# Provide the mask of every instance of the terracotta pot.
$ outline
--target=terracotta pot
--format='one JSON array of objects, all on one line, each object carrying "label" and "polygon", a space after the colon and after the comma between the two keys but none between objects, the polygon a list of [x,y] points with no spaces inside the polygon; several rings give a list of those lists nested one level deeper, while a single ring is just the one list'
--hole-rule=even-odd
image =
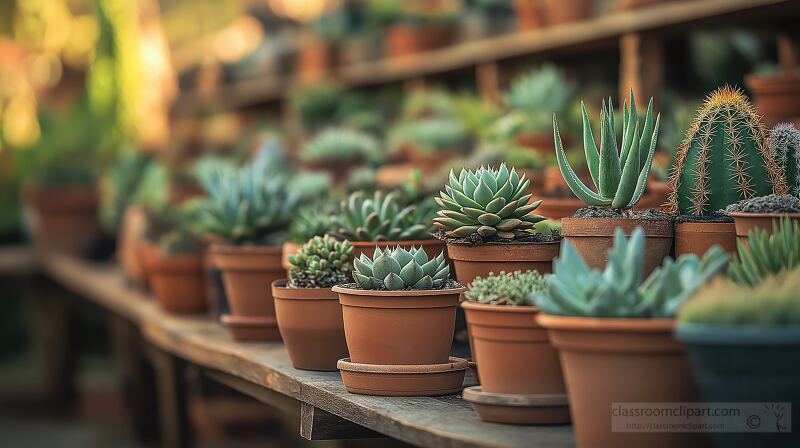
[{"label": "terracotta pot", "polygon": [[461,391],[465,374],[468,364],[466,360],[454,357],[450,357],[448,361],[440,364],[418,365],[381,365],[358,363],[352,362],[349,357],[339,361],[338,367],[341,371],[341,378],[348,392],[365,395],[386,396],[435,396],[456,394]]},{"label": "terracotta pot", "polygon": [[334,55],[331,47],[326,41],[307,34],[303,37],[298,56],[299,72],[300,79],[304,81],[311,81],[320,80],[326,77],[333,64]]},{"label": "terracotta pot", "polygon": [[558,350],[569,396],[572,419],[578,445],[584,448],[625,446],[648,447],[686,447],[705,446],[708,442],[704,434],[657,432],[612,432],[612,403],[694,402],[699,400],[684,346],[672,338],[673,319],[639,319],[591,318],[545,315],[539,314],[537,322],[548,330],[551,343]]},{"label": "terracotta pot", "polygon": [[552,260],[558,256],[561,242],[552,242],[550,243],[517,243],[468,245],[470,244],[447,244],[448,252],[454,264],[456,280],[462,284],[467,285],[478,276],[485,277],[491,272],[497,273],[501,271],[512,272],[518,270],[524,271],[535,270],[543,274],[552,272]]},{"label": "terracotta pot", "polygon": [[668,201],[668,196],[671,191],[669,185],[665,182],[650,180],[648,183],[644,194],[634,210],[647,210],[652,208],[664,211],[663,210]]},{"label": "terracotta pot", "polygon": [[150,254],[149,278],[157,302],[164,311],[182,314],[203,313],[206,309],[206,288],[203,263],[201,254],[185,255],[166,255],[156,248]]},{"label": "terracotta pot", "polygon": [[542,9],[542,4],[541,0],[514,0],[513,4],[517,21],[518,29],[524,31],[535,30],[541,28],[545,25],[544,20],[544,15]]},{"label": "terracotta pot", "polygon": [[593,9],[593,0],[545,0],[545,11],[548,25],[554,25],[584,20],[592,15]]},{"label": "terracotta pot", "polygon": [[23,188],[22,195],[28,210],[29,223],[34,241],[45,249],[79,255],[83,255],[100,239],[101,231],[98,216],[99,195],[95,186],[40,187],[33,185],[28,185]]},{"label": "terracotta pot", "polygon": [[279,329],[293,365],[297,369],[325,371],[336,371],[338,359],[348,357],[342,314],[342,308],[338,301],[338,295],[328,288],[286,288],[286,280],[279,280],[272,283],[271,287],[275,303],[276,316]]},{"label": "terracotta pot", "polygon": [[447,362],[454,332],[456,309],[460,296],[467,288],[462,287],[438,290],[382,291],[355,289],[335,285],[332,290],[338,293],[343,312],[345,334],[351,358],[354,363],[400,365],[441,364]]},{"label": "terracotta pot", "polygon": [[678,256],[685,254],[694,254],[702,257],[712,246],[717,245],[727,253],[732,254],[736,253],[737,249],[734,223],[694,222],[681,222],[675,224],[675,255]]},{"label": "terracotta pot", "polygon": [[290,241],[286,241],[288,242],[283,243],[282,248],[281,265],[284,270],[288,272],[291,267],[289,263],[289,257],[296,254],[303,244],[299,243],[295,243]]},{"label": "terracotta pot", "polygon": [[448,45],[452,41],[453,31],[450,27],[430,26],[423,27],[406,24],[396,24],[387,28],[384,38],[384,52],[390,57],[399,57],[411,55],[420,52],[435,49]]},{"label": "terracotta pot", "polygon": [[750,75],[745,77],[745,83],[753,96],[754,102],[759,112],[765,119],[766,124],[770,126],[780,121],[800,117],[800,76],[794,75],[772,75],[768,76],[758,75]]},{"label": "terracotta pot", "polygon": [[219,244],[213,244],[209,251],[213,263],[222,273],[225,291],[230,305],[232,316],[237,317],[275,319],[275,308],[270,286],[273,281],[281,279],[286,275],[284,270],[281,266],[281,246],[234,246]]},{"label": "terracotta pot", "polygon": [[794,223],[800,224],[800,213],[756,213],[728,212],[727,214],[734,218],[735,230],[736,235],[739,240],[745,241],[750,231],[756,229],[761,229],[770,235],[773,233],[773,226],[779,223],[781,219],[788,217]]},{"label": "terracotta pot", "polygon": [[[552,133],[544,132],[546,133],[522,133],[516,136],[515,140],[517,145],[529,149],[533,150],[538,153],[543,157],[547,157],[554,153],[554,141]],[[567,136],[562,136],[562,142],[565,148],[569,148],[571,144],[571,139]]]},{"label": "terracotta pot", "polygon": [[645,251],[643,263],[643,276],[647,277],[655,268],[661,265],[665,257],[669,256],[672,247],[674,232],[674,227],[672,221],[666,220],[650,220],[623,218],[563,218],[562,223],[562,233],[565,241],[569,241],[575,249],[579,253],[590,268],[604,270],[608,260],[608,252],[613,246],[613,237],[616,228],[621,228],[628,238],[636,227],[642,227],[645,235]]},{"label": "terracotta pot", "polygon": [[535,213],[553,220],[558,220],[572,216],[581,208],[585,207],[585,204],[580,200],[576,198],[561,198],[541,196],[532,198],[537,200],[541,199],[542,202]]},{"label": "terracotta pot", "polygon": [[135,250],[139,263],[142,268],[145,281],[144,286],[147,290],[152,288],[151,280],[151,273],[154,268],[157,256],[158,248],[150,242],[143,238],[140,238],[136,243]]},{"label": "terracotta pot", "polygon": [[616,5],[618,9],[623,10],[629,10],[661,3],[668,0],[617,0]]},{"label": "terracotta pot", "polygon": [[128,207],[123,216],[118,236],[117,249],[117,260],[126,276],[136,284],[142,286],[147,286],[147,276],[141,258],[137,252],[137,247],[145,232],[147,223],[147,218],[143,207],[137,205]]}]

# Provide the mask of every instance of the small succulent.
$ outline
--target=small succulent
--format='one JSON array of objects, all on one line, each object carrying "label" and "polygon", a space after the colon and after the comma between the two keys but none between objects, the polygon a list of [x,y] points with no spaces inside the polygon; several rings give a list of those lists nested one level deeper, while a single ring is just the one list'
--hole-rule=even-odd
[{"label": "small succulent", "polygon": [[385,193],[377,190],[370,198],[361,190],[350,195],[348,199],[341,202],[340,211],[331,218],[336,230],[329,233],[339,239],[347,239],[351,241],[401,241],[428,238],[428,223],[415,221],[415,217],[420,218],[419,214],[415,213],[416,205],[403,206],[396,193]]},{"label": "small succulent", "polygon": [[615,233],[613,247],[609,252],[609,260],[604,272],[590,269],[568,241],[562,244],[560,257],[554,262],[554,273],[547,277],[548,291],[535,296],[535,303],[547,314],[593,317],[660,318],[673,317],[682,303],[707,281],[725,268],[728,258],[720,248],[714,247],[701,259],[695,255],[683,255],[676,260],[668,259],[643,282],[644,231],[636,227],[630,239],[626,238],[622,230],[618,228]]},{"label": "small succulent", "polygon": [[446,285],[450,277],[450,269],[443,253],[430,260],[424,249],[412,247],[409,251],[399,246],[394,249],[388,248],[382,251],[379,247],[375,249],[372,259],[363,254],[354,260],[354,271],[353,276],[357,284],[363,289],[378,290],[403,290],[410,289],[423,290],[438,289]]},{"label": "small succulent", "polygon": [[660,115],[653,121],[653,99],[649,103],[644,122],[640,126],[633,91],[630,93],[630,108],[626,102],[623,107],[622,146],[618,149],[612,101],[609,97],[608,106],[604,102],[601,111],[601,143],[599,153],[594,139],[585,105],[581,103],[583,122],[583,135],[585,155],[590,174],[596,191],[585,185],[575,173],[567,159],[560,136],[555,115],[553,117],[553,126],[557,160],[561,173],[572,192],[587,205],[621,210],[633,208],[640,200],[644,192],[656,147],[660,120]]},{"label": "small succulent", "polygon": [[440,151],[463,152],[467,138],[466,130],[463,124],[455,118],[444,117],[438,118],[427,118],[400,123],[392,129],[389,138],[391,147],[395,150],[402,149],[409,145],[427,153],[436,153]]},{"label": "small succulent", "polygon": [[546,288],[546,283],[543,276],[536,271],[516,271],[509,273],[502,271],[498,274],[491,273],[485,277],[477,277],[469,285],[465,296],[469,301],[497,305],[534,305],[533,298],[534,294],[543,292]]},{"label": "small succulent", "polygon": [[452,170],[449,175],[449,182],[436,200],[441,208],[433,224],[440,228],[446,238],[464,238],[476,234],[484,238],[495,237],[505,240],[511,240],[529,234],[527,231],[546,218],[532,213],[542,201],[527,204],[533,195],[526,193],[529,183],[524,174],[520,175],[513,168],[509,171],[504,163],[497,169],[483,167],[474,171],[462,169],[457,178]]},{"label": "small succulent", "polygon": [[746,242],[737,241],[738,254],[731,263],[728,273],[729,278],[737,283],[751,286],[759,284],[766,278],[794,268],[800,266],[800,225],[785,217],[779,222],[773,224],[773,231],[772,236],[762,229],[755,229],[750,231]]},{"label": "small succulent", "polygon": [[572,88],[567,82],[563,73],[559,68],[552,64],[544,64],[539,68],[519,77],[512,83],[509,91],[505,97],[505,101],[513,111],[522,114],[525,118],[523,127],[532,132],[548,132],[551,122],[551,113],[563,113],[567,110],[572,92]]},{"label": "small succulent", "polygon": [[302,160],[314,162],[368,160],[377,159],[380,155],[380,147],[378,141],[368,134],[346,128],[331,128],[323,131],[301,149],[299,155]]},{"label": "small succulent", "polygon": [[349,261],[353,254],[353,248],[349,241],[340,241],[328,236],[321,237],[316,236],[300,248],[296,254],[289,257],[289,262],[291,266],[289,270],[289,286],[297,288],[329,288],[335,285],[348,282],[353,267]]},{"label": "small succulent", "polygon": [[295,243],[305,243],[317,236],[322,236],[335,229],[331,216],[333,211],[326,201],[322,203],[316,203],[298,208],[294,219],[289,227],[289,240]]},{"label": "small succulent", "polygon": [[800,132],[793,123],[780,123],[773,128],[769,133],[769,145],[779,167],[783,172],[790,193],[796,195],[800,194]]}]

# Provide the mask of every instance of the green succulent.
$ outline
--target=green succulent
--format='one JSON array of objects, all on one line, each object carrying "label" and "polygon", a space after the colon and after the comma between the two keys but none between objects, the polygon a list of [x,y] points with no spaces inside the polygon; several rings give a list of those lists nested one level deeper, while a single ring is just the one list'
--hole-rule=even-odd
[{"label": "green succulent", "polygon": [[555,115],[553,117],[553,125],[557,162],[563,177],[574,194],[588,205],[593,206],[621,210],[633,208],[640,200],[644,192],[656,147],[660,120],[660,115],[653,122],[653,99],[649,103],[644,122],[641,127],[635,104],[635,98],[631,90],[630,99],[630,109],[626,101],[623,108],[622,147],[618,150],[617,139],[615,130],[613,105],[610,97],[607,108],[604,102],[601,112],[601,144],[599,153],[594,139],[585,105],[581,104],[583,120],[583,135],[585,155],[590,174],[596,191],[585,185],[575,173],[568,161],[561,140]]},{"label": "green succulent", "polygon": [[430,261],[424,249],[412,247],[409,251],[399,247],[392,249],[388,248],[382,251],[376,247],[372,260],[364,254],[354,260],[354,271],[353,276],[357,284],[363,289],[378,290],[403,290],[407,289],[426,290],[442,288],[450,278],[450,270],[443,253]]},{"label": "green succulent", "polygon": [[416,213],[416,205],[402,206],[397,194],[393,192],[388,194],[377,190],[370,198],[361,190],[350,195],[348,199],[341,202],[339,212],[331,218],[337,230],[330,233],[339,239],[347,239],[351,241],[402,241],[428,238],[429,228],[427,222],[419,222],[420,214]]},{"label": "green succulent", "polygon": [[340,109],[344,99],[347,94],[342,88],[332,85],[317,85],[299,90],[290,96],[290,103],[291,107],[298,115],[304,129],[316,129],[332,122],[331,120],[337,121],[340,117]]},{"label": "green succulent", "polygon": [[448,238],[464,238],[476,234],[484,238],[495,237],[506,240],[511,240],[529,234],[528,230],[546,218],[532,213],[542,201],[527,204],[532,195],[526,193],[529,183],[524,174],[518,175],[513,167],[510,172],[504,162],[497,170],[483,167],[474,171],[462,169],[457,178],[451,170],[449,177],[449,182],[436,200],[441,208],[433,224],[440,228]]},{"label": "green succulent", "polygon": [[307,144],[303,146],[299,154],[300,158],[305,161],[320,162],[334,161],[373,160],[378,159],[380,155],[380,149],[378,141],[368,134],[347,128],[331,128],[323,131]]},{"label": "green succulent", "polygon": [[287,189],[295,194],[301,202],[306,203],[317,200],[321,197],[325,197],[330,193],[332,186],[332,178],[329,173],[320,171],[314,172],[302,172],[292,173],[292,177],[287,182]]},{"label": "green succulent", "polygon": [[391,130],[389,138],[391,148],[396,151],[409,145],[429,153],[435,153],[441,151],[456,151],[461,152],[465,146],[467,139],[466,129],[461,122],[453,118],[425,118],[401,123]]},{"label": "green succulent", "polygon": [[666,318],[673,317],[682,303],[707,281],[725,268],[729,257],[718,247],[714,247],[701,259],[695,255],[684,255],[675,260],[666,257],[663,265],[656,270],[643,282],[644,231],[637,227],[629,240],[619,228],[615,232],[613,248],[609,252],[609,261],[604,271],[590,269],[569,242],[562,243],[560,256],[553,264],[554,273],[547,277],[548,292],[535,295],[535,303],[547,314],[590,317],[655,318]]},{"label": "green succulent", "polygon": [[195,235],[186,229],[174,229],[163,235],[159,240],[158,245],[161,252],[170,255],[175,255],[196,254],[200,252],[202,246],[201,243]]},{"label": "green succulent", "polygon": [[779,167],[782,171],[791,194],[800,195],[800,132],[793,123],[780,123],[773,128],[769,133],[769,145],[772,152],[775,157]]},{"label": "green succulent", "polygon": [[505,102],[511,109],[524,115],[523,127],[532,132],[548,132],[551,124],[551,113],[561,114],[567,111],[572,93],[572,87],[568,84],[562,71],[556,66],[552,64],[544,64],[538,69],[521,76],[514,81],[505,97]]},{"label": "green succulent", "polygon": [[298,208],[293,221],[289,227],[289,240],[295,243],[303,244],[315,237],[319,236],[323,236],[336,229],[331,218],[334,208],[330,206],[328,202],[309,204]]},{"label": "green succulent", "polygon": [[737,283],[751,286],[759,284],[766,278],[782,272],[791,270],[800,265],[800,224],[792,221],[787,217],[773,224],[773,232],[770,236],[764,229],[754,229],[749,232],[746,242],[738,241],[738,256],[734,257],[728,271],[728,277]]},{"label": "green succulent", "polygon": [[547,286],[544,277],[536,271],[516,271],[509,273],[502,271],[498,274],[491,273],[485,277],[476,277],[469,285],[465,296],[469,301],[497,305],[525,305],[530,306],[534,305],[533,295],[545,291]]},{"label": "green succulent", "polygon": [[300,248],[296,254],[289,257],[289,262],[291,266],[289,270],[289,286],[297,288],[329,288],[335,285],[345,283],[349,280],[352,270],[352,266],[349,260],[353,255],[353,248],[349,241],[339,241],[329,236],[316,236]]}]

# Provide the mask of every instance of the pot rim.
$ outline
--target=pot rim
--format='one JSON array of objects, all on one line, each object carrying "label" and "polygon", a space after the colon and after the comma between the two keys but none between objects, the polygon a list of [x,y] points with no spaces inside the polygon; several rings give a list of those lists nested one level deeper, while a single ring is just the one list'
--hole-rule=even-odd
[{"label": "pot rim", "polygon": [[264,245],[242,246],[235,245],[225,242],[212,242],[209,248],[209,252],[213,254],[230,255],[273,255],[282,253],[282,245]]},{"label": "pot rim", "polygon": [[548,314],[540,313],[536,318],[538,323],[549,330],[585,331],[590,332],[645,332],[650,333],[671,332],[675,325],[675,318],[617,318],[566,316]]},{"label": "pot rim", "polygon": [[[293,300],[320,301],[333,300],[338,301],[338,295],[333,292],[331,288],[291,288],[287,286],[288,282],[288,279],[284,278],[276,280],[271,283],[271,287],[273,290],[284,291],[294,291],[291,298],[288,296],[278,297],[273,294],[273,298],[280,300]],[[304,297],[296,296],[297,293],[302,294],[302,292],[307,292],[310,294],[320,294],[315,296]]]},{"label": "pot rim", "polygon": [[461,308],[479,311],[505,313],[528,314],[536,314],[541,312],[538,307],[534,305],[501,305],[480,303],[467,300],[465,300],[460,303]]},{"label": "pot rim", "polygon": [[731,232],[735,226],[735,222],[706,222],[700,221],[694,222],[688,221],[690,222],[675,222],[675,232],[698,233],[719,233],[719,230],[713,230],[709,227],[724,227],[729,228]]},{"label": "pot rim", "polygon": [[463,286],[452,288],[429,290],[396,290],[392,291],[386,290],[371,290],[348,288],[343,285],[336,285],[330,289],[336,293],[363,296],[396,297],[409,297],[432,296],[459,294],[464,292],[468,289]]},{"label": "pot rim", "polygon": [[530,247],[534,246],[555,245],[560,245],[563,239],[562,240],[552,241],[543,241],[537,242],[533,241],[521,242],[494,242],[473,244],[471,243],[446,242],[447,246],[470,247],[485,247],[489,246],[498,247],[524,246],[528,246]]},{"label": "pot rim", "polygon": [[428,244],[432,243],[445,244],[445,242],[433,237],[429,239],[401,240],[393,241],[350,241],[350,244],[354,247],[365,247],[377,245],[388,246],[399,246],[419,245]]},{"label": "pot rim", "polygon": [[800,346],[800,325],[780,325],[768,326],[764,325],[710,324],[680,323],[675,325],[674,336],[686,344],[707,345],[740,346]]},{"label": "pot rim", "polygon": [[725,212],[730,216],[736,218],[778,218],[783,217],[796,218],[800,218],[800,212],[736,212]]},{"label": "pot rim", "polygon": [[225,325],[231,327],[275,327],[277,324],[277,320],[275,317],[253,316],[246,316],[230,314],[224,314],[220,316],[221,322]]},{"label": "pot rim", "polygon": [[[646,219],[619,217],[573,217],[562,218],[562,235],[567,239],[571,237],[609,237],[613,236],[617,228],[622,228],[622,225],[616,225],[609,229],[591,229],[591,233],[584,228],[576,229],[570,229],[565,232],[565,228],[570,223],[574,223],[592,221],[610,224],[616,222],[629,223],[633,225],[644,229],[646,239],[672,239],[674,236],[674,224],[673,220],[669,218],[661,219]],[[630,229],[632,233],[633,228]]]},{"label": "pot rim", "polygon": [[465,359],[450,356],[448,363],[428,364],[397,364],[399,365],[355,363],[350,361],[350,357],[340,359],[337,363],[337,368],[343,371],[363,373],[380,374],[428,374],[443,373],[467,370],[469,362]]}]

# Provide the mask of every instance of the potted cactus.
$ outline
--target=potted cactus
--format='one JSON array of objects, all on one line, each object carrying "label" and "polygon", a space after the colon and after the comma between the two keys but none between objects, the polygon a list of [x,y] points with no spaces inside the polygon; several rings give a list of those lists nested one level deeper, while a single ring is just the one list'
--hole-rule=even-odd
[{"label": "potted cactus", "polygon": [[353,168],[366,161],[376,161],[381,157],[379,144],[377,140],[368,134],[346,128],[331,128],[323,131],[301,148],[299,155],[300,160],[305,164],[314,169],[324,169],[332,173],[334,180],[338,183],[345,182]]},{"label": "potted cactus", "polygon": [[586,447],[635,446],[696,446],[703,441],[703,434],[681,433],[639,433],[611,432],[612,402],[690,402],[698,400],[684,347],[672,338],[673,318],[680,305],[702,285],[726,267],[728,257],[718,248],[713,248],[701,259],[691,253],[674,260],[669,258],[645,280],[645,231],[637,227],[628,240],[621,229],[615,230],[614,245],[608,255],[608,263],[604,271],[591,269],[569,242],[563,243],[560,257],[554,262],[554,273],[546,279],[548,288],[535,296],[535,302],[543,314],[537,316],[538,323],[547,329],[551,343],[558,349],[569,395],[570,407],[578,445]]},{"label": "potted cactus", "polygon": [[285,188],[283,179],[264,175],[264,167],[257,162],[238,169],[223,167],[205,172],[200,180],[209,197],[200,202],[197,221],[198,228],[209,238],[213,240],[209,253],[213,263],[222,273],[224,288],[230,304],[231,314],[222,316],[223,322],[229,325],[236,340],[280,340],[275,315],[273,299],[268,285],[286,275],[281,265],[281,244],[285,241],[287,229],[297,202],[296,196]]},{"label": "potted cactus", "polygon": [[338,360],[349,356],[345,339],[341,306],[338,301],[338,295],[330,289],[334,285],[346,283],[350,280],[352,272],[351,258],[354,250],[348,241],[340,242],[329,236],[316,236],[302,246],[296,254],[289,257],[290,265],[288,281],[284,279],[274,281],[271,286],[274,299],[276,316],[280,333],[289,353],[293,366],[299,369],[329,371],[336,371]]},{"label": "potted cactus", "polygon": [[[483,277],[478,277],[470,283],[461,306],[465,310],[473,356],[480,374],[481,385],[465,390],[464,397],[472,403],[480,417],[486,421],[521,424],[552,424],[569,422],[569,412],[563,377],[557,351],[550,344],[546,330],[536,323],[535,318],[539,311],[533,302],[533,295],[544,290],[546,286],[544,278],[536,271],[516,271],[512,273],[501,272]],[[536,403],[537,398],[543,401],[543,396],[560,396],[561,403]],[[498,398],[507,398],[505,405],[500,405]]]},{"label": "potted cactus", "polygon": [[648,106],[644,122],[639,121],[634,95],[631,89],[630,102],[623,105],[622,141],[618,149],[613,105],[611,99],[601,109],[600,151],[598,151],[585,106],[581,103],[585,156],[595,190],[586,185],[575,173],[568,160],[561,140],[555,114],[553,122],[557,161],[560,171],[570,190],[590,207],[579,210],[573,217],[562,219],[562,232],[564,236],[592,268],[602,269],[606,265],[608,250],[612,246],[615,229],[620,228],[628,235],[637,227],[642,227],[645,236],[644,255],[644,275],[651,273],[671,251],[673,236],[673,224],[669,216],[654,210],[642,212],[633,210],[643,195],[651,168],[659,131],[660,115],[654,119],[652,97]]},{"label": "potted cactus", "polygon": [[675,157],[675,163],[669,181],[671,191],[668,201],[667,212],[678,215],[675,236],[676,254],[693,253],[700,255],[716,243],[729,253],[735,250],[734,226],[730,217],[720,212],[738,201],[781,191],[783,186],[773,152],[767,145],[765,134],[756,111],[740,91],[724,86],[709,95],[698,111]]},{"label": "potted cactus", "polygon": [[335,230],[331,216],[335,210],[328,201],[323,201],[302,206],[298,208],[295,216],[288,229],[288,240],[282,244],[282,266],[287,272],[292,268],[288,258],[297,253],[300,248],[306,243],[317,236],[323,236]]}]

